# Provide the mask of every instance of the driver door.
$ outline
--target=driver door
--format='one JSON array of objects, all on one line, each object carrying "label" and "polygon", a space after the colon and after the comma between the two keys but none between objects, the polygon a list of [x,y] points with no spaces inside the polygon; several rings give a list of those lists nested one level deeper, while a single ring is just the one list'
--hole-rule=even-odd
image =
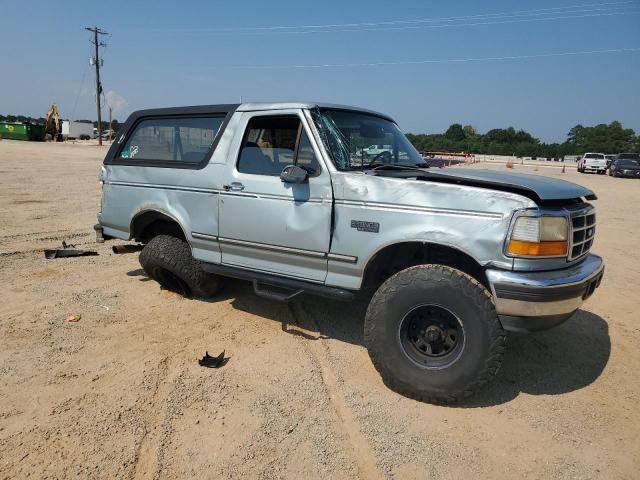
[{"label": "driver door", "polygon": [[[332,191],[329,173],[322,167],[318,150],[301,111],[280,111],[276,114],[263,112],[245,112],[241,124],[245,134],[236,149],[238,153],[233,167],[220,195],[219,214],[219,240],[223,264],[319,282],[324,282],[327,272],[327,254],[329,250],[332,206]],[[286,183],[279,178],[284,166],[296,164],[306,169],[310,175],[304,183]]]}]

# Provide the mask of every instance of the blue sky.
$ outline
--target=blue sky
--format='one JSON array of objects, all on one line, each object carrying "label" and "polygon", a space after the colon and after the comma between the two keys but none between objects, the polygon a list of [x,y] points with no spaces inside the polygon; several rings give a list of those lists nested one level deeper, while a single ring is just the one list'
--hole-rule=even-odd
[{"label": "blue sky", "polygon": [[[273,100],[315,100],[363,106],[391,114],[407,133],[440,132],[453,122],[473,125],[480,133],[498,127],[522,128],[545,141],[563,141],[569,128],[578,123],[589,125],[617,120],[640,133],[640,0],[599,2],[593,0],[487,1],[365,1],[327,0],[310,2],[287,0],[227,2],[201,1],[108,2],[32,0],[28,2],[1,2],[0,25],[4,46],[0,52],[0,113],[42,116],[54,101],[64,117],[95,118],[93,73],[88,64],[92,47],[85,26],[98,25],[111,34],[105,38],[103,84],[118,119],[123,120],[133,110],[151,107],[230,102]],[[531,56],[622,49],[636,50],[556,56]],[[339,25],[314,28],[272,28],[309,25]],[[404,63],[434,59],[432,63]],[[526,58],[495,60],[504,56]],[[363,66],[372,63],[391,63],[386,65]]]}]

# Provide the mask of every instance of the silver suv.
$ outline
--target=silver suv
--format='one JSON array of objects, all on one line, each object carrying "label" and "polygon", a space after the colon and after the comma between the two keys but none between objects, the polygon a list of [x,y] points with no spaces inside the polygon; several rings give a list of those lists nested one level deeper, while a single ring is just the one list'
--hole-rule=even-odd
[{"label": "silver suv", "polygon": [[[505,330],[528,331],[550,328],[569,318],[600,284],[604,268],[601,258],[590,253],[595,231],[594,193],[583,187],[560,180],[503,172],[464,168],[430,169],[389,116],[349,106],[309,103],[250,103],[146,110],[132,113],[106,156],[101,173],[103,196],[96,229],[99,240],[113,238],[144,242],[139,261],[147,273],[164,287],[188,296],[208,297],[216,294],[228,276],[252,281],[256,294],[276,300],[289,300],[305,292],[350,302],[358,290],[372,295],[366,314],[364,340],[374,364],[389,387],[419,399],[440,403],[458,401],[483,387],[498,373],[505,346]],[[366,158],[360,152],[371,145],[389,145],[391,149]]]}]

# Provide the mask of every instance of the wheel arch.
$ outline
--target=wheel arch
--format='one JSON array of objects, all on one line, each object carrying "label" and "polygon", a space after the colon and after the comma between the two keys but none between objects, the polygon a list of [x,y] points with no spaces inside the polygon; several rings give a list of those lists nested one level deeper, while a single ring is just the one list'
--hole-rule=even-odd
[{"label": "wheel arch", "polygon": [[369,257],[363,271],[362,288],[377,287],[391,276],[400,271],[416,265],[427,264],[436,264],[445,265],[462,271],[475,279],[489,289],[489,284],[485,274],[485,269],[474,257],[462,249],[443,243],[413,240],[390,243],[382,247]]},{"label": "wheel arch", "polygon": [[171,235],[186,241],[187,237],[181,224],[175,217],[168,213],[157,209],[146,209],[137,213],[132,219],[130,225],[130,237],[138,242],[146,243],[156,236],[162,234]]}]

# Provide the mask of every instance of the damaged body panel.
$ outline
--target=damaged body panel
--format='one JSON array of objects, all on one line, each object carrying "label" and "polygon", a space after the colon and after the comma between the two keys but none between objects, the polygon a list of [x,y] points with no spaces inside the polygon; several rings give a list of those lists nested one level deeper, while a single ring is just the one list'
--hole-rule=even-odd
[{"label": "damaged body panel", "polygon": [[[481,265],[509,269],[513,268],[513,259],[505,256],[502,251],[503,240],[514,210],[536,207],[533,201],[520,195],[460,185],[450,185],[433,182],[381,177],[363,174],[338,172],[333,175],[335,194],[335,224],[332,246],[332,251],[350,254],[357,257],[357,263],[330,262],[327,280],[349,288],[360,288],[365,268],[373,256],[384,248],[397,243],[416,242],[444,245],[463,252],[473,258]],[[373,233],[356,231],[350,224],[354,220],[379,223],[379,232]]]},{"label": "damaged body panel", "polygon": [[443,181],[454,182],[466,185],[512,191],[532,198],[539,201],[565,201],[569,199],[576,199],[597,200],[596,196],[591,190],[576,184],[558,179],[518,173],[464,168],[456,168],[429,172],[429,176],[435,181]]}]

